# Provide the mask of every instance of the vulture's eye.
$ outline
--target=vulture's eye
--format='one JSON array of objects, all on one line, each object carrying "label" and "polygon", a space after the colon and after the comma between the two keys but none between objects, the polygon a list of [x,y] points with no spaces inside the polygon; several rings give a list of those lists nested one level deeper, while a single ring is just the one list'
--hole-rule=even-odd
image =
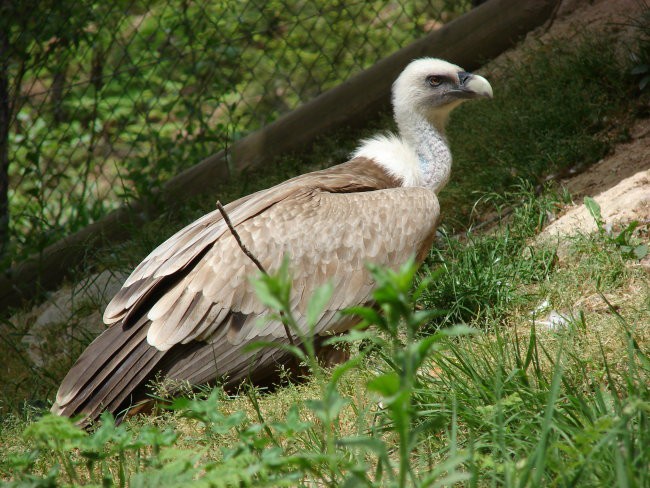
[{"label": "vulture's eye", "polygon": [[426,78],[427,83],[431,86],[435,87],[439,86],[442,82],[442,77],[440,76],[435,75],[431,75]]}]

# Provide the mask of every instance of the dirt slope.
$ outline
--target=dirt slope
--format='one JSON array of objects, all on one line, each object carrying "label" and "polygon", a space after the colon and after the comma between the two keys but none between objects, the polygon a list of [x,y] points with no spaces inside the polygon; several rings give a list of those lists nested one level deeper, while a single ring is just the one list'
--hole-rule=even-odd
[{"label": "dirt slope", "polygon": [[566,213],[547,227],[542,234],[541,238],[553,236],[573,234],[578,232],[587,233],[596,231],[596,225],[582,201],[585,196],[593,197],[601,208],[602,216],[608,226],[620,228],[635,220],[647,228],[650,223],[650,120],[646,119],[637,122],[632,131],[632,141],[619,145],[611,155],[589,168],[585,172],[568,179],[562,180],[561,184],[569,190],[576,205],[566,208]]},{"label": "dirt slope", "polygon": [[[570,192],[575,204],[565,209],[563,215],[544,230],[541,238],[568,235],[578,232],[591,232],[597,229],[595,223],[582,203],[585,196],[593,197],[601,207],[603,217],[607,224],[617,228],[637,219],[641,224],[641,231],[647,236],[650,219],[650,119],[637,120],[631,131],[631,141],[619,145],[611,155],[577,175],[560,181]],[[571,39],[584,32],[600,32],[613,31],[620,35],[624,46],[626,37],[634,35],[635,29],[632,23],[643,10],[643,2],[635,0],[563,0],[551,20],[545,25],[528,34],[524,42],[516,48],[508,51],[487,65],[483,71],[490,72],[503,70],[514,61],[523,61],[526,55],[538,45],[554,39]]]}]

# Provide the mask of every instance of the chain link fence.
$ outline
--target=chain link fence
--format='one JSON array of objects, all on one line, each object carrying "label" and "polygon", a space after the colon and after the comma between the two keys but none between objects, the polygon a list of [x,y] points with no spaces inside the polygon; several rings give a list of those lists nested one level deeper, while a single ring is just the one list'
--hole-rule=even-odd
[{"label": "chain link fence", "polygon": [[177,172],[220,150],[243,135],[261,127],[467,10],[471,2],[459,0],[250,0],[117,0],[109,3],[92,0],[25,0],[18,2],[0,1],[0,238],[5,267],[97,219],[132,198],[144,197]]}]

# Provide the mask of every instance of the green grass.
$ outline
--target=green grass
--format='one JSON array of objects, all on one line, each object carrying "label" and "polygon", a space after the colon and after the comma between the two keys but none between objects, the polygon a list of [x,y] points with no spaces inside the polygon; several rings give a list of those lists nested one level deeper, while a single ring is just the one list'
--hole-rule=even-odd
[{"label": "green grass", "polygon": [[[454,481],[471,486],[497,485],[510,486],[589,486],[602,482],[618,486],[644,486],[649,482],[644,468],[650,449],[650,436],[648,432],[650,363],[647,353],[650,336],[642,325],[650,322],[649,296],[635,294],[624,307],[602,301],[605,311],[581,310],[562,329],[547,330],[517,305],[504,304],[500,317],[489,316],[472,322],[473,327],[447,328],[433,335],[422,333],[436,314],[413,306],[424,290],[445,282],[441,275],[412,288],[413,269],[407,266],[399,273],[376,270],[378,310],[357,309],[371,327],[369,332],[355,332],[346,342],[364,346],[356,359],[327,372],[318,365],[311,349],[296,352],[312,371],[312,380],[268,395],[245,387],[237,398],[227,398],[219,389],[176,401],[170,410],[153,417],[135,418],[116,428],[108,415],[92,435],[79,431],[66,419],[50,416],[22,419],[7,417],[2,425],[2,438],[14,440],[3,448],[2,475],[24,484],[30,481],[84,484],[174,485],[192,479],[216,486],[408,486],[445,486]],[[528,305],[532,307],[551,287],[562,287],[568,295],[580,293],[580,284],[567,279],[565,269],[573,269],[586,241],[603,244],[601,235],[583,236],[568,260],[547,273],[544,286],[522,273],[519,285],[530,287]],[[286,276],[261,281],[261,298],[283,310],[292,326],[286,296]],[[629,280],[619,283],[618,291],[643,274],[630,263]],[[317,309],[327,295],[327,289],[312,301]],[[505,227],[491,237],[507,239]],[[615,250],[601,245],[599,253],[609,255]],[[504,316],[516,327],[502,327]]]},{"label": "green grass", "polygon": [[590,333],[581,323],[573,322],[562,332],[550,335],[531,327],[527,333],[498,332],[492,337],[465,339],[453,345],[449,353],[433,358],[435,375],[425,376],[418,395],[427,418],[454,413],[461,426],[462,445],[472,453],[470,465],[482,485],[494,484],[506,486],[646,486],[649,481],[645,465],[650,454],[650,437],[647,430],[650,401],[647,386],[650,376],[648,357],[635,343],[634,327],[618,315],[620,323],[609,331],[607,341],[614,340],[625,358],[616,370],[603,351],[588,358],[575,346]]},{"label": "green grass", "polygon": [[[449,132],[456,159],[452,181],[441,197],[445,221],[444,233],[411,287],[414,272],[409,267],[396,274],[377,270],[379,310],[357,310],[372,326],[369,333],[357,332],[348,339],[357,359],[329,372],[320,368],[310,351],[298,353],[313,373],[308,380],[269,393],[245,387],[233,398],[218,390],[197,392],[152,416],[133,418],[116,427],[108,416],[92,435],[75,430],[68,420],[41,415],[39,407],[20,408],[21,399],[43,400],[50,397],[70,358],[18,377],[2,377],[15,387],[6,390],[0,427],[0,476],[16,486],[54,486],[64,484],[171,486],[195,480],[210,486],[552,486],[648,486],[650,383],[650,296],[646,273],[628,251],[641,245],[642,233],[632,233],[623,245],[602,231],[563,242],[563,253],[534,239],[548,217],[570,197],[560,191],[535,188],[544,175],[602,158],[625,133],[639,100],[633,96],[639,83],[605,40],[589,40],[575,46],[550,44],[528,54],[525,65],[512,66],[492,80],[497,98],[492,102],[465,105],[453,117]],[[213,199],[198,199],[182,209],[174,209],[135,232],[133,242],[88,257],[92,269],[130,270],[145,254],[181,225],[215,207]],[[299,173],[338,162],[352,149],[357,136],[344,133],[316,144],[309,154],[293,154],[273,166],[237,180],[218,197],[224,202]],[[487,232],[467,231],[468,216],[480,195],[479,208],[508,216]],[[4,356],[12,371],[24,371],[20,335],[26,326],[14,324],[13,352]],[[544,320],[553,309],[568,318],[564,326],[549,329]],[[93,308],[81,302],[78,323]],[[269,301],[275,287],[268,285],[264,293]]]},{"label": "green grass", "polygon": [[628,138],[628,130],[635,107],[643,105],[636,95],[636,85],[632,81],[630,59],[611,47],[615,44],[611,35],[602,35],[598,38],[589,37],[576,44],[562,40],[536,46],[534,51],[528,52],[521,63],[495,69],[497,76],[492,80],[489,71],[485,74],[493,82],[495,98],[489,102],[466,105],[453,116],[448,130],[454,156],[454,174],[449,185],[442,193],[442,208],[460,208],[452,223],[462,227],[470,213],[477,196],[489,192],[504,192],[521,178],[536,184],[543,181],[545,177],[577,166],[584,167],[597,161],[610,152],[614,144]]},{"label": "green grass", "polygon": [[447,313],[436,323],[475,321],[486,319],[500,319],[514,304],[527,302],[526,292],[520,289],[523,283],[536,283],[545,280],[552,270],[556,255],[553,248],[532,246],[530,241],[542,228],[548,218],[561,202],[561,196],[551,192],[537,198],[531,186],[523,182],[516,192],[506,197],[493,195],[489,198],[496,203],[511,200],[519,200],[510,218],[500,223],[496,231],[480,234],[470,230],[462,235],[462,240],[444,233],[424,266],[424,274],[436,277],[432,285],[425,290],[420,302],[424,308],[446,309]]}]

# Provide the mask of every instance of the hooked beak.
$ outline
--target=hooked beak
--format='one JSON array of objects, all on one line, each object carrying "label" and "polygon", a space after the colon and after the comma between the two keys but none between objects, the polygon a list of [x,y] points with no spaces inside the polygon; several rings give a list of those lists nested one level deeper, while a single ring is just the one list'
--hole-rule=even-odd
[{"label": "hooked beak", "polygon": [[493,98],[493,91],[489,82],[483,76],[465,72],[458,73],[459,81],[459,88],[453,92],[460,98],[479,98],[483,97],[488,98]]}]

